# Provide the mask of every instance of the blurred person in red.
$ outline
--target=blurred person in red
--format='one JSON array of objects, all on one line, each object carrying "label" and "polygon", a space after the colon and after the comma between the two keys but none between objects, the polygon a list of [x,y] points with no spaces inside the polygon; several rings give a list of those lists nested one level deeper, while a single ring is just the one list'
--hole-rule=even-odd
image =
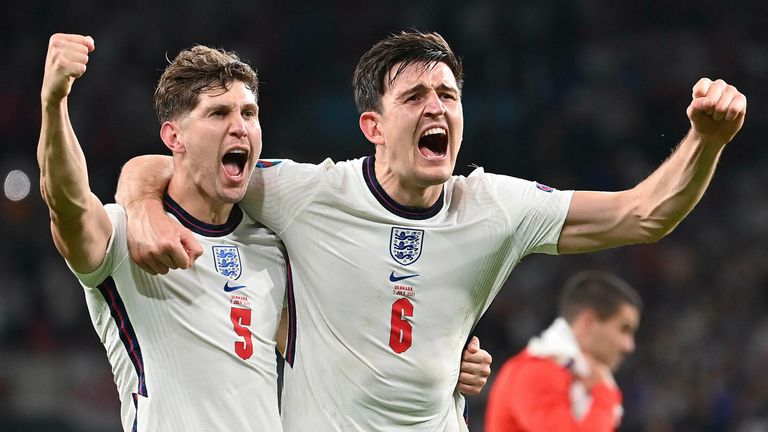
[{"label": "blurred person in red", "polygon": [[594,432],[612,431],[618,428],[622,417],[621,394],[613,375],[625,357],[635,350],[634,336],[639,324],[642,304],[639,294],[626,282],[612,273],[597,271],[583,271],[571,277],[565,285],[559,301],[559,316],[540,336],[532,338],[525,349],[504,364],[492,386],[488,401],[485,420],[487,432],[585,431]]}]

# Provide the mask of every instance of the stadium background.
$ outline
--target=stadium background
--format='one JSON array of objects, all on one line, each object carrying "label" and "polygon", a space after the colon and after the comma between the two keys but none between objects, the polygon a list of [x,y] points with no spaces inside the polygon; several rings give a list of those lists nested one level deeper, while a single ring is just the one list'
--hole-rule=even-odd
[{"label": "stadium background", "polygon": [[[616,376],[624,392],[626,413],[622,431],[768,431],[768,260],[768,174],[765,148],[768,9],[765,2],[666,1],[608,2],[593,0],[551,1],[385,2],[378,5],[351,1],[318,2],[146,1],[114,3],[86,0],[75,2],[26,1],[6,3],[0,16],[0,176],[19,169],[31,177],[31,194],[18,202],[0,195],[0,431],[118,431],[117,396],[104,352],[90,324],[81,290],[52,246],[45,207],[39,197],[35,153],[39,124],[39,92],[48,37],[56,31],[92,34],[97,44],[85,77],[77,82],[70,103],[72,119],[88,159],[92,188],[104,202],[111,201],[120,165],[133,155],[164,152],[151,104],[153,87],[168,57],[196,42],[233,49],[259,69],[262,82],[260,102],[266,157],[286,157],[318,163],[326,155],[340,161],[374,151],[359,132],[349,79],[358,58],[374,41],[403,28],[440,31],[464,59],[466,74],[464,93],[465,137],[456,172],[465,175],[473,162],[491,171],[536,180],[558,188],[617,190],[634,185],[660,163],[689,127],[685,112],[692,86],[700,76],[724,78],[748,95],[750,110],[745,127],[725,153],[716,176],[701,204],[673,234],[656,244],[570,257],[533,256],[523,261],[477,328],[483,346],[494,355],[494,370],[552,320],[557,290],[569,274],[586,267],[614,270],[638,287],[646,303],[636,352]],[[481,431],[486,392],[470,401],[472,431]]]}]

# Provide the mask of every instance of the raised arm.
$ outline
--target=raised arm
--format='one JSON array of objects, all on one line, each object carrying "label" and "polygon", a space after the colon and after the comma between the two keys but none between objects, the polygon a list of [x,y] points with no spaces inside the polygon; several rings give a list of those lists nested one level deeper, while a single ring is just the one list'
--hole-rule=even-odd
[{"label": "raised arm", "polygon": [[692,128],[670,157],[646,179],[632,189],[619,192],[604,192],[578,191],[574,193],[567,217],[559,241],[558,248],[560,253],[577,253],[599,250],[629,244],[654,242],[669,234],[700,200],[711,180],[723,148],[730,142],[743,125],[747,104],[746,97],[735,88],[721,80],[713,81],[703,78],[693,87],[692,100],[686,111]]},{"label": "raised arm", "polygon": [[49,209],[53,240],[60,253],[77,272],[86,273],[93,271],[100,265],[106,255],[106,248],[112,232],[111,223],[100,201],[90,190],[85,158],[70,121],[67,100],[74,81],[85,73],[89,55],[95,48],[93,39],[88,36],[68,34],[55,34],[50,39],[46,58],[41,97],[42,112],[41,129],[37,152],[37,158],[40,169],[40,182],[41,194]]},{"label": "raised arm", "polygon": [[128,244],[131,257],[142,269],[152,274],[166,274],[170,269],[189,268],[203,251],[190,231],[169,218],[163,209],[162,196],[173,173],[173,165],[171,156],[148,155],[134,158],[124,165],[118,182],[116,201],[125,207],[127,216],[127,232]]}]

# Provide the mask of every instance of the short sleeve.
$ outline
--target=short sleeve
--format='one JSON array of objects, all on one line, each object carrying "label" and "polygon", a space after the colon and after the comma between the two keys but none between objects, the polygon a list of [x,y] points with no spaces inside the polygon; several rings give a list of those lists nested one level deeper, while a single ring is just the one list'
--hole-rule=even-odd
[{"label": "short sleeve", "polygon": [[506,212],[510,220],[516,240],[524,243],[523,254],[538,253],[557,254],[557,245],[562,228],[566,218],[572,197],[574,191],[561,191],[535,182],[508,176],[489,174],[484,174],[500,205]]},{"label": "short sleeve", "polygon": [[99,267],[93,271],[88,273],[81,273],[74,271],[70,265],[70,269],[85,287],[95,288],[115,271],[113,270],[128,257],[126,230],[127,220],[123,207],[117,204],[108,204],[104,206],[112,225],[112,233],[107,246],[105,257]]},{"label": "short sleeve", "polygon": [[243,199],[239,203],[241,207],[249,217],[262,223],[280,235],[290,224],[293,219],[317,192],[323,181],[323,174],[327,168],[335,164],[328,158],[321,165],[298,163],[284,158],[284,160],[261,160],[257,162],[246,193]]}]

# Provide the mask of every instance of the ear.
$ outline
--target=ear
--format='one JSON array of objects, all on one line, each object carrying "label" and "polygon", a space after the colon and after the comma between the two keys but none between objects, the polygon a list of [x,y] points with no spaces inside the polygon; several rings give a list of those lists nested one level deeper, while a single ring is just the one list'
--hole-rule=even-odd
[{"label": "ear", "polygon": [[380,128],[381,116],[379,113],[371,111],[366,111],[360,115],[359,122],[359,127],[367,139],[371,142],[377,145],[381,145],[384,144],[384,137]]},{"label": "ear", "polygon": [[586,308],[579,312],[575,320],[578,321],[578,325],[589,332],[591,331],[595,324],[599,322],[599,318],[595,311],[591,308]]},{"label": "ear", "polygon": [[161,139],[168,148],[174,153],[184,153],[186,150],[185,146],[181,139],[180,132],[178,125],[175,122],[165,121],[161,127],[160,134]]}]

